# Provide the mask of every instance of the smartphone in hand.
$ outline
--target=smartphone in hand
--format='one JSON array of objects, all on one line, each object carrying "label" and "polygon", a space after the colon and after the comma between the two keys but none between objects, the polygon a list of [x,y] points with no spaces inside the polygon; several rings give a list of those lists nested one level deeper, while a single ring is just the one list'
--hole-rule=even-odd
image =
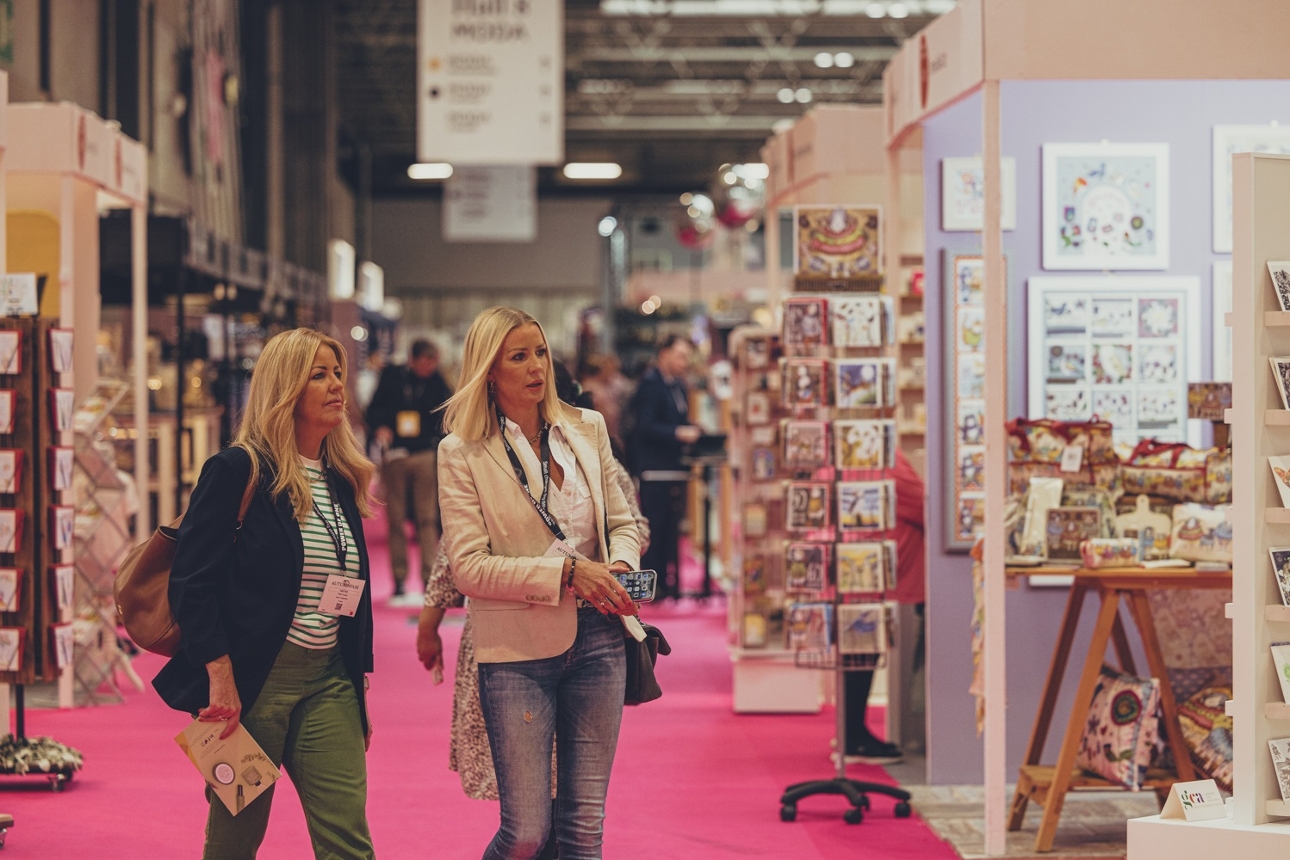
[{"label": "smartphone in hand", "polygon": [[639,570],[626,572],[616,573],[616,577],[623,586],[631,599],[638,603],[654,600],[657,577],[656,571],[650,570]]}]

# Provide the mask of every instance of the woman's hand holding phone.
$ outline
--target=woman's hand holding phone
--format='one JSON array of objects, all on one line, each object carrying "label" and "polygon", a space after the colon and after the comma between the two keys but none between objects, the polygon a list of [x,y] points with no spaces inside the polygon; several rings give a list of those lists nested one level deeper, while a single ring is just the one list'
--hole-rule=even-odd
[{"label": "woman's hand holding phone", "polygon": [[[630,567],[626,562],[618,561],[611,565],[580,559],[575,566],[572,587],[575,594],[587,601],[603,614],[626,615],[635,615],[639,609],[613,574],[630,571]],[[566,563],[566,572],[571,561]]]}]

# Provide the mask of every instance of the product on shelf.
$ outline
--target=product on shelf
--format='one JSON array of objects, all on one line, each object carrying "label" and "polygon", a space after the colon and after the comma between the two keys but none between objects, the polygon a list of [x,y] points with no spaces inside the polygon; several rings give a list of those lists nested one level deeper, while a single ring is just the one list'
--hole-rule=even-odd
[{"label": "product on shelf", "polygon": [[1198,504],[1180,504],[1173,507],[1173,528],[1171,538],[1170,556],[1195,562],[1232,562],[1232,524],[1228,519],[1229,506],[1212,507]]},{"label": "product on shelf", "polygon": [[784,465],[788,467],[815,468],[828,465],[830,458],[829,433],[829,422],[823,421],[785,420],[782,425],[782,434],[784,441]]},{"label": "product on shelf", "polygon": [[890,540],[884,541],[838,543],[835,548],[836,562],[836,586],[838,594],[876,594],[894,588],[896,565],[896,543]]},{"label": "product on shelf", "polygon": [[835,404],[839,409],[876,408],[893,405],[896,401],[895,386],[895,361],[887,358],[857,358],[853,359],[838,359],[834,362],[835,382]]},{"label": "product on shelf", "polygon": [[896,521],[896,496],[894,480],[877,481],[841,481],[837,482],[838,508],[838,525],[840,529],[879,531],[894,529]]},{"label": "product on shelf", "polygon": [[1281,739],[1270,739],[1268,743],[1272,757],[1274,770],[1281,796],[1283,802],[1290,803],[1290,737]]},{"label": "product on shelf", "polygon": [[1283,605],[1290,606],[1290,547],[1268,547],[1274,576],[1277,583]]},{"label": "product on shelf", "polygon": [[807,348],[826,345],[828,341],[829,329],[828,323],[829,315],[828,301],[823,298],[794,297],[785,300],[783,310],[783,344],[789,348]]},{"label": "product on shelf", "polygon": [[836,611],[839,653],[844,654],[879,655],[887,651],[886,616],[886,607],[881,603],[862,603],[860,604],[838,604]]},{"label": "product on shelf", "polygon": [[1290,642],[1272,643],[1270,648],[1276,672],[1284,702],[1290,704]]},{"label": "product on shelf", "polygon": [[1093,507],[1056,507],[1048,510],[1046,531],[1047,539],[1047,557],[1051,560],[1081,560],[1080,546],[1084,541],[1101,536],[1102,519],[1100,509]]},{"label": "product on shelf", "polygon": [[828,587],[829,545],[820,543],[804,543],[794,542],[788,544],[786,548],[785,586],[787,590],[796,592],[809,591],[822,591]]},{"label": "product on shelf", "polygon": [[827,602],[804,602],[789,604],[786,615],[787,647],[794,650],[815,651],[828,651],[833,641],[832,630],[834,614],[834,605]]},{"label": "product on shelf", "polygon": [[873,470],[894,468],[898,441],[895,422],[890,420],[839,420],[834,422],[833,429],[835,444],[835,465],[840,469],[856,469]]},{"label": "product on shelf", "polygon": [[893,321],[894,312],[892,299],[887,296],[874,296],[867,295],[834,298],[830,300],[833,340],[834,346],[864,348],[881,347],[892,341]]},{"label": "product on shelf", "polygon": [[827,404],[828,362],[816,359],[790,358],[783,361],[783,373],[782,396],[784,405],[789,408],[822,406]]},{"label": "product on shelf", "polygon": [[1267,264],[1272,280],[1274,293],[1281,311],[1290,311],[1290,261],[1269,261]]},{"label": "product on shelf", "polygon": [[826,528],[830,525],[830,516],[832,484],[824,482],[795,481],[788,484],[786,495],[786,516],[785,527],[790,530],[818,530]]}]

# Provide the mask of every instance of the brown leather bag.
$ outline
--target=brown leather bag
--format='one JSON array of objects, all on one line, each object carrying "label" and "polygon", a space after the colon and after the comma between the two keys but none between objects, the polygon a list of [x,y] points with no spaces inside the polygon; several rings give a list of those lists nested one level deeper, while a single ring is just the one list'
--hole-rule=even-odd
[{"label": "brown leather bag", "polygon": [[[184,519],[183,514],[169,526],[159,526],[148,540],[132,549],[119,566],[114,581],[114,598],[119,619],[133,642],[145,650],[168,657],[176,655],[180,642],[180,629],[172,613],[168,597],[168,587],[177,545],[177,530]],[[254,495],[255,485],[248,481],[238,513],[239,530]]]}]

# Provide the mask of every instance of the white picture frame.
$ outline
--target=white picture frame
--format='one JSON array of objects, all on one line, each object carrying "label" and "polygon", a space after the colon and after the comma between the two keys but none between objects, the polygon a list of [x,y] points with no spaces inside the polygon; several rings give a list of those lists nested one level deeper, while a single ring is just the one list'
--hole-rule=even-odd
[{"label": "white picture frame", "polygon": [[1215,125],[1212,132],[1213,146],[1212,152],[1213,164],[1212,176],[1213,188],[1213,252],[1230,254],[1233,250],[1232,182],[1232,156],[1237,153],[1247,152],[1281,154],[1290,154],[1290,126],[1274,125]]},{"label": "white picture frame", "polygon": [[[1028,416],[1088,421],[1096,411],[1095,403],[1104,395],[1127,392],[1133,403],[1132,415],[1115,422],[1115,439],[1132,444],[1144,436],[1201,446],[1200,422],[1188,421],[1187,382],[1202,382],[1200,284],[1197,277],[1092,275],[1086,276],[1036,276],[1028,279]],[[1049,348],[1068,350],[1082,346],[1090,356],[1084,367],[1082,379],[1049,380]],[[1097,382],[1095,354],[1107,355],[1107,346],[1127,347],[1134,363],[1129,377]],[[1101,305],[1113,306],[1125,301],[1132,301],[1134,318],[1130,332],[1117,334],[1096,334]],[[1165,378],[1158,362],[1166,353],[1174,369]],[[1139,382],[1144,360],[1156,362],[1145,376],[1151,381]],[[1165,309],[1171,316],[1159,319]]]},{"label": "white picture frame", "polygon": [[1042,267],[1046,270],[1164,270],[1169,266],[1169,145],[1165,143],[1103,144],[1052,143],[1043,145],[1042,196]]},{"label": "white picture frame", "polygon": [[[983,158],[979,156],[943,158],[941,164],[941,177],[942,205],[941,210],[942,232],[979,232],[983,230],[984,207]],[[1001,228],[1006,231],[1016,230],[1016,159],[1004,156],[1001,160]]]},{"label": "white picture frame", "polygon": [[1232,381],[1232,330],[1225,316],[1232,311],[1232,260],[1217,260],[1212,263],[1212,361],[1210,378],[1214,381]]}]

